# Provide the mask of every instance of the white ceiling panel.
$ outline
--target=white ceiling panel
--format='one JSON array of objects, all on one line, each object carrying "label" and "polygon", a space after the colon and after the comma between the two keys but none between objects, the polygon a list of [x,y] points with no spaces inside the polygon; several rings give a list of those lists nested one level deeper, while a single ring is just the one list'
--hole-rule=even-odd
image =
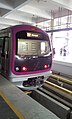
[{"label": "white ceiling panel", "polygon": [[[69,14],[67,13],[72,14],[72,0],[0,0],[0,29],[4,28],[5,25],[5,28],[12,25],[21,24],[25,23],[28,24],[34,24],[39,23],[44,21],[49,20],[54,17],[55,18],[61,16],[59,17],[64,16]],[[54,12],[53,13],[53,14],[50,13]]]}]

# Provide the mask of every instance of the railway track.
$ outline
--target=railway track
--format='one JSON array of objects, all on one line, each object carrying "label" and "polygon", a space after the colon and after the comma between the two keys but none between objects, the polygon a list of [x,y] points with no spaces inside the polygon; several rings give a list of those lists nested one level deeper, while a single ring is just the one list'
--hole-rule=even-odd
[{"label": "railway track", "polygon": [[51,82],[57,85],[69,90],[72,91],[72,79],[69,79],[61,76],[55,75],[51,75],[48,79],[47,81]]},{"label": "railway track", "polygon": [[[53,112],[62,119],[71,119],[72,117],[72,80],[69,80],[65,78],[63,78],[59,76],[55,75],[51,75],[49,78],[44,84],[41,88],[39,88],[36,90],[32,92],[31,97],[38,101],[40,103],[51,111]],[[64,115],[62,114],[63,110],[65,114]],[[57,109],[55,108],[56,106],[57,108]],[[57,110],[58,108],[58,112]],[[67,108],[64,108],[65,107]]]},{"label": "railway track", "polygon": [[62,103],[72,109],[72,92],[64,88],[50,82],[46,81],[42,88],[39,88],[38,90],[46,94],[47,95],[48,95],[54,99]]},{"label": "railway track", "polygon": [[44,83],[43,87],[40,89],[38,90],[41,90],[45,93],[56,99],[60,102],[61,102],[66,105],[72,109],[72,81],[65,78],[63,78],[59,76],[55,75],[51,75],[48,80]]},{"label": "railway track", "polygon": [[51,75],[48,79],[44,84],[42,87],[42,88],[37,89],[45,93],[46,94],[47,94],[61,102],[65,103],[65,105],[70,106],[68,107],[72,108],[72,80],[68,80],[67,78],[64,78],[60,76],[56,75]]}]

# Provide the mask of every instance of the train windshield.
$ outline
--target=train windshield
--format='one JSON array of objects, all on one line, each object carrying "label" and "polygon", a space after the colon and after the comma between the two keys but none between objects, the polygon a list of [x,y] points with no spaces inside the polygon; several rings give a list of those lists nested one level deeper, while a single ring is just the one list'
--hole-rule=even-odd
[{"label": "train windshield", "polygon": [[16,40],[18,41],[17,45],[17,55],[22,56],[34,56],[35,55],[40,56],[47,55],[50,51],[50,45],[48,41],[46,40],[47,41],[43,40],[45,41],[41,40],[35,40],[31,39],[33,40],[29,39],[22,39],[20,38]]}]

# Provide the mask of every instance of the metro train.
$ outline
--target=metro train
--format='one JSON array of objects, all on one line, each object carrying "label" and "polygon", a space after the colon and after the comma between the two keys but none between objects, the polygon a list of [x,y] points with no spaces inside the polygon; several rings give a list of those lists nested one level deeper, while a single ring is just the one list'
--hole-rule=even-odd
[{"label": "metro train", "polygon": [[20,88],[25,90],[32,90],[38,88],[38,87],[43,85],[44,81],[49,77],[51,69],[52,63],[52,53],[50,41],[48,34],[39,28],[35,27],[37,26],[25,25],[15,25],[17,26],[12,26],[8,28],[1,30],[0,29],[0,33],[1,53],[0,51],[1,59],[1,74],[4,76],[15,85]]}]

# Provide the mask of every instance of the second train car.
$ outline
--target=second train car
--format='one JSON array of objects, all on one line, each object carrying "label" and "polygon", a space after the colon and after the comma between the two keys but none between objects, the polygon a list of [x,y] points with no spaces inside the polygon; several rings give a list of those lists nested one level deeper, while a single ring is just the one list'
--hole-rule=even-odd
[{"label": "second train car", "polygon": [[42,30],[41,29],[34,26],[28,25],[16,25],[18,26],[14,26],[1,30],[0,31],[0,35],[1,49],[1,74],[5,75],[4,76],[18,87],[24,89],[28,90],[27,89],[31,90],[36,88],[42,85],[45,80],[49,77],[52,64],[52,54],[50,42],[49,38],[47,33]]}]

